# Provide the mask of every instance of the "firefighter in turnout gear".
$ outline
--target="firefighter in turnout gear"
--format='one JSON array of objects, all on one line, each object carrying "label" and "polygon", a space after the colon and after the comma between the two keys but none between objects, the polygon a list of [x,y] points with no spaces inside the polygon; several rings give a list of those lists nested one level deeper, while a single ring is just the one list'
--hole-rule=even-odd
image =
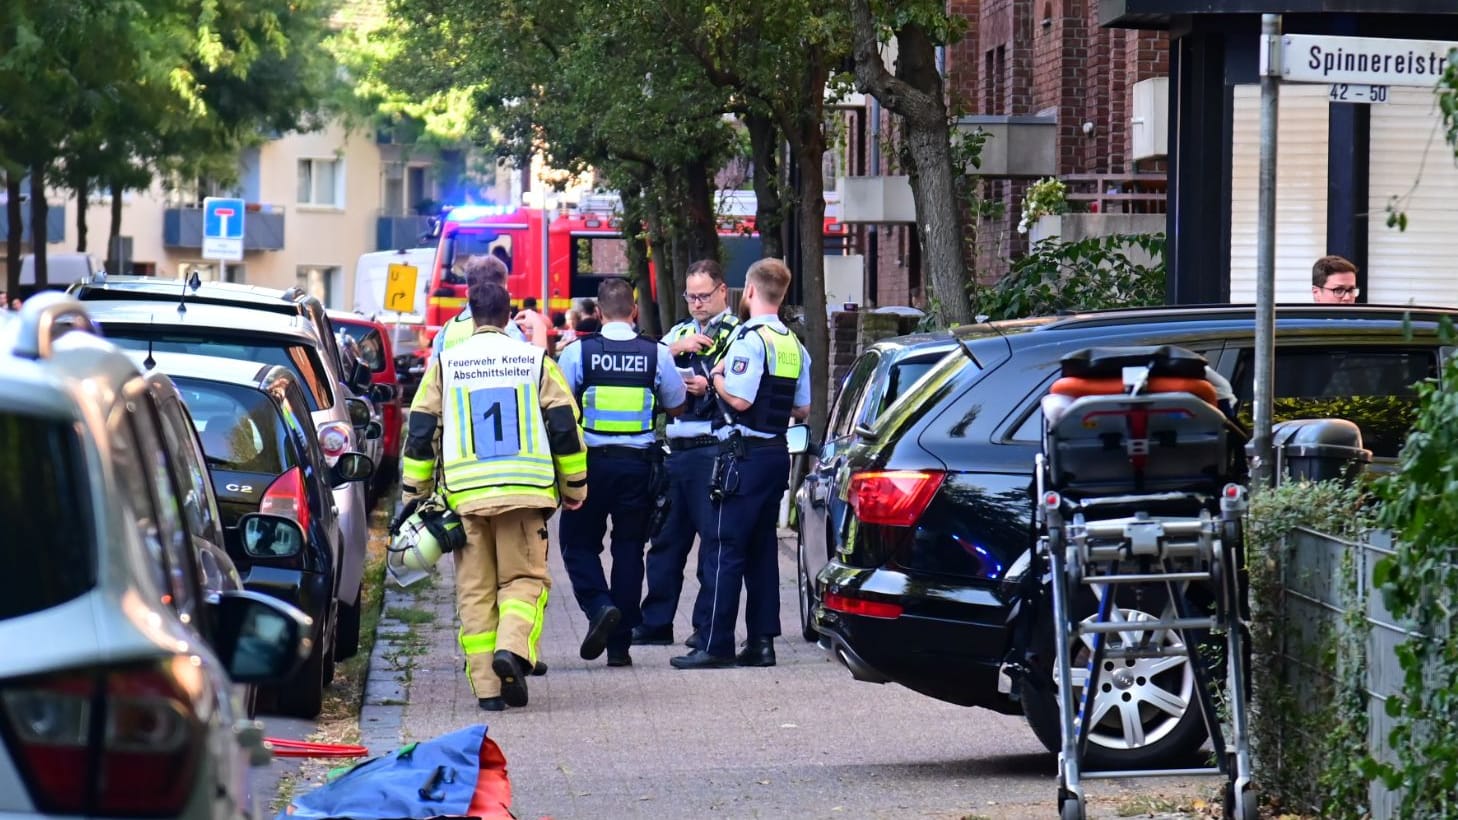
[{"label": "firefighter in turnout gear", "polygon": [[[688,269],[684,294],[690,318],[672,327],[663,337],[685,382],[688,398],[683,414],[669,422],[665,432],[670,450],[667,461],[670,494],[668,518],[653,540],[646,557],[646,593],[642,605],[642,624],[633,631],[633,644],[668,645],[674,642],[672,624],[682,591],[685,570],[696,536],[702,541],[713,532],[714,509],[709,500],[709,485],[719,445],[713,428],[723,417],[714,393],[709,388],[709,376],[728,344],[740,321],[727,305],[728,290],[719,263],[711,258],[694,262]],[[696,630],[707,620],[707,614],[696,607],[691,620]],[[695,561],[696,572],[702,584],[701,561]]]},{"label": "firefighter in turnout gear", "polygon": [[[792,417],[802,421],[810,412],[809,354],[776,315],[790,283],[791,273],[781,260],[769,258],[756,261],[747,272],[744,296],[751,317],[741,325],[725,353],[712,372],[714,390],[728,408],[732,423],[716,431],[721,442],[710,494],[716,506],[714,527],[702,541],[702,585],[695,609],[707,612],[707,621],[699,625],[700,639],[691,654],[673,658],[670,664],[679,669],[721,668],[731,666],[774,666],[773,639],[780,634],[778,555],[776,527],[780,501],[788,485],[790,463],[785,434]],[[741,583],[745,589],[747,639],[743,651],[734,655],[735,633]]]},{"label": "firefighter in turnout gear", "polygon": [[[566,347],[559,360],[565,379],[580,401],[587,452],[588,500],[580,509],[564,512],[560,524],[563,560],[577,601],[590,623],[579,654],[586,660],[597,659],[606,649],[609,666],[630,666],[631,630],[640,623],[639,605],[644,575],[644,546],[654,501],[654,477],[662,471],[662,450],[655,440],[654,416],[659,410],[675,417],[682,411],[686,392],[667,347],[637,334],[632,327],[636,310],[632,287],[622,279],[608,279],[599,286],[598,303],[604,322],[601,332]],[[605,577],[601,557],[608,519],[612,520],[610,581]]]},{"label": "firefighter in turnout gear", "polygon": [[558,367],[540,348],[508,338],[501,329],[508,319],[509,297],[502,285],[478,281],[467,295],[477,329],[471,337],[444,350],[432,364],[410,413],[402,463],[403,496],[406,503],[437,493],[462,519],[466,533],[466,546],[455,551],[456,594],[467,673],[481,708],[490,711],[527,704],[526,677],[534,667],[549,587],[547,520],[560,502],[568,510],[580,507],[586,496],[586,452],[578,425],[577,405]]}]

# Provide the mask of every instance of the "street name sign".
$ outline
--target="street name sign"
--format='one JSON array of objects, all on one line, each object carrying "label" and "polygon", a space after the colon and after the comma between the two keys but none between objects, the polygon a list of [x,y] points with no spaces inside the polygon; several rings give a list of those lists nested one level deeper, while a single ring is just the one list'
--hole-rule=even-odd
[{"label": "street name sign", "polygon": [[1458,46],[1455,42],[1384,38],[1294,34],[1285,34],[1280,37],[1279,77],[1287,82],[1381,86],[1434,87],[1446,68],[1450,52]]},{"label": "street name sign", "polygon": [[386,283],[384,303],[385,309],[402,313],[414,313],[418,270],[415,266],[407,264],[389,264]]},{"label": "street name sign", "polygon": [[207,259],[223,261],[241,261],[243,257],[245,206],[244,199],[209,197],[204,200],[203,208],[204,214],[202,256]]}]

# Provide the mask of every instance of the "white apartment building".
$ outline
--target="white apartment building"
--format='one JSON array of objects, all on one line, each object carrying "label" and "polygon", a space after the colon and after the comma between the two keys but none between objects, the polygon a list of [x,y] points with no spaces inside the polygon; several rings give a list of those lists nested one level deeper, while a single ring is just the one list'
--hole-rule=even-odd
[{"label": "white apartment building", "polygon": [[[196,270],[204,280],[221,279],[278,288],[303,286],[333,309],[351,306],[355,263],[363,253],[418,245],[427,220],[418,210],[434,212],[444,195],[458,195],[465,164],[464,152],[439,152],[390,143],[387,134],[361,130],[350,133],[337,123],[317,132],[288,134],[242,153],[238,185],[230,189],[171,188],[159,180],[150,190],[124,194],[121,233],[134,272],[167,277],[185,276]],[[220,263],[202,258],[202,198],[209,195],[241,197],[246,202],[244,256],[241,262]],[[104,194],[92,197],[88,213],[88,251],[99,258],[107,257],[110,198]],[[520,183],[515,174],[503,173],[484,192],[472,184],[477,199],[504,204],[521,200]],[[65,197],[65,240],[47,246],[53,254],[76,249],[75,209],[79,206],[71,192],[53,191],[53,204]]]}]

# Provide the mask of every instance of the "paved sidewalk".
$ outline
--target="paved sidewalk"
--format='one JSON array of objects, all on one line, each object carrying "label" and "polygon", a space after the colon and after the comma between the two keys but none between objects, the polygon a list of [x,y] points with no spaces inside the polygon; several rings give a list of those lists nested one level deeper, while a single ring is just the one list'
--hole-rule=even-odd
[{"label": "paved sidewalk", "polygon": [[[514,791],[514,812],[520,818],[795,817],[1055,817],[1053,761],[1021,719],[942,703],[899,687],[857,683],[819,648],[799,640],[792,540],[781,545],[782,640],[777,641],[777,668],[679,672],[667,664],[683,647],[633,647],[634,667],[608,669],[603,659],[582,662],[577,651],[587,624],[571,595],[553,533],[553,587],[541,646],[550,674],[529,679],[531,705],[497,714],[480,711],[465,679],[456,633],[451,568],[447,560],[433,583],[420,592],[390,590],[362,720],[362,737],[373,753],[484,721],[507,758]],[[1092,816],[1115,816],[1133,797],[1152,787],[1173,796],[1194,794],[1204,783],[1156,782],[1100,785]],[[691,571],[674,629],[685,638],[695,586]]]}]

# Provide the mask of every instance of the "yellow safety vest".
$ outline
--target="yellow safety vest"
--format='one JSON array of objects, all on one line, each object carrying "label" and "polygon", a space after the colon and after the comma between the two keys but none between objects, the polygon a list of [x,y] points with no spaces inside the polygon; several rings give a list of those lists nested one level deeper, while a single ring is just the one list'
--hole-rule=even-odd
[{"label": "yellow safety vest", "polygon": [[750,429],[770,435],[781,435],[788,429],[796,387],[804,362],[798,340],[792,332],[761,324],[750,327],[740,327],[739,336],[754,332],[761,338],[765,351],[764,367],[754,402],[751,407],[737,415],[737,420]]},{"label": "yellow safety vest", "polygon": [[510,339],[501,333],[482,333],[447,347],[440,357],[442,381],[442,487],[447,501],[453,506],[483,498],[519,495],[539,495],[555,504],[557,499],[556,474],[539,397],[544,351],[532,345]]}]

